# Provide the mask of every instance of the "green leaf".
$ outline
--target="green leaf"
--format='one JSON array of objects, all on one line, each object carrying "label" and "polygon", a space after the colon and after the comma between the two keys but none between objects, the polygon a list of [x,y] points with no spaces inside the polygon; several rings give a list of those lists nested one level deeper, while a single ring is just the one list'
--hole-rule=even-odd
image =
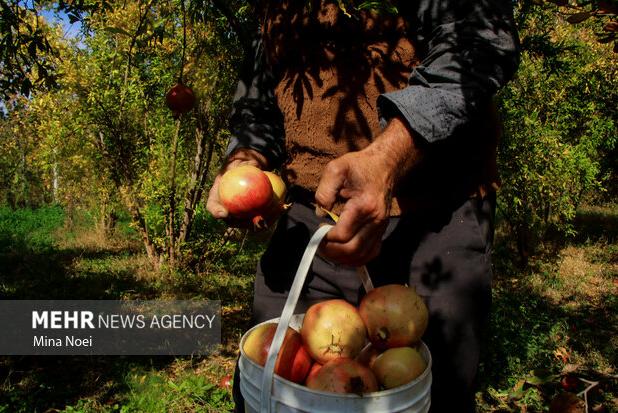
[{"label": "green leaf", "polygon": [[560,375],[551,374],[548,370],[542,369],[536,369],[531,371],[529,376],[525,380],[528,384],[536,386],[542,385],[551,382],[555,381]]},{"label": "green leaf", "polygon": [[115,34],[119,34],[124,35],[130,37],[133,35],[121,28],[115,27],[106,27],[102,30],[108,31],[107,32]]}]

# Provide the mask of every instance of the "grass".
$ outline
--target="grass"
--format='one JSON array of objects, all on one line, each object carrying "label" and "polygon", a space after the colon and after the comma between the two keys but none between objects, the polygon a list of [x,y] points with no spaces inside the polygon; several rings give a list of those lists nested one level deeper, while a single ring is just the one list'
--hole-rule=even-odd
[{"label": "grass", "polygon": [[482,383],[477,397],[481,412],[512,411],[546,411],[552,399],[564,391],[560,384],[561,379],[569,374],[579,379],[575,392],[582,392],[586,386],[585,380],[599,383],[588,394],[590,411],[618,412],[618,387],[616,367],[618,363],[618,250],[616,234],[618,227],[618,207],[581,208],[576,221],[578,235],[572,239],[546,245],[534,258],[526,270],[518,269],[509,258],[515,256],[504,239],[497,244],[496,269],[493,298],[494,306],[491,323],[491,332],[486,344],[486,352],[481,368]]},{"label": "grass", "polygon": [[71,227],[66,227],[63,212],[56,208],[46,208],[34,211],[17,211],[12,215],[5,209],[0,213],[0,298],[5,299],[214,299],[222,301],[225,320],[222,324],[222,345],[216,354],[198,359],[186,357],[39,357],[0,357],[0,412],[187,412],[228,412],[232,406],[230,389],[218,385],[221,378],[233,373],[238,339],[248,326],[252,279],[255,263],[261,247],[257,242],[243,240],[242,234],[225,242],[214,237],[213,248],[218,257],[215,265],[205,265],[199,273],[181,271],[158,273],[151,269],[138,238],[124,221],[115,239],[109,240],[93,229],[92,220],[83,217]]},{"label": "grass", "polygon": [[[253,271],[263,240],[234,236],[226,242],[214,236],[207,246],[207,253],[216,258],[198,267],[198,271],[153,272],[137,238],[124,221],[114,240],[106,239],[93,229],[93,220],[85,219],[67,228],[61,208],[46,208],[33,211],[11,211],[0,208],[0,297],[4,299],[30,299],[71,298],[115,299],[204,298],[221,300],[223,304],[223,341],[219,351],[208,357],[0,357],[0,412],[225,412],[233,408],[229,387],[219,386],[220,379],[233,373],[238,340],[248,326]],[[493,312],[481,368],[478,398],[479,412],[546,412],[552,398],[564,391],[559,382],[567,373],[579,378],[576,392],[583,391],[587,380],[600,383],[588,392],[591,411],[618,412],[616,375],[618,339],[618,208],[611,206],[581,209],[576,220],[578,236],[569,240],[555,240],[533,257],[528,269],[517,268],[509,238],[500,232],[496,243]]]}]

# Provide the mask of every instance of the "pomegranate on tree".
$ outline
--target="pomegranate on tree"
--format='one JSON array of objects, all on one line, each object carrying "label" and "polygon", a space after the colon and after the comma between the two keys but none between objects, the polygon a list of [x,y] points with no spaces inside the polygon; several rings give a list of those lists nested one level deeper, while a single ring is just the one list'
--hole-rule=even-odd
[{"label": "pomegranate on tree", "polygon": [[397,348],[392,348],[385,351],[376,358],[371,367],[372,370],[380,383],[384,388],[389,389],[403,385],[410,382],[415,379],[423,373],[427,366],[426,362],[420,353],[416,348],[406,347],[401,347]]},{"label": "pomegranate on tree", "polygon": [[178,116],[181,114],[189,112],[193,108],[196,99],[192,89],[179,82],[168,91],[166,95],[166,103],[169,109],[173,112],[174,116]]},{"label": "pomegranate on tree", "polygon": [[423,300],[413,288],[397,284],[392,284],[373,289],[360,301],[359,312],[367,328],[369,339],[378,349],[409,346],[420,340],[428,324],[428,310]]},{"label": "pomegranate on tree", "polygon": [[369,368],[349,358],[342,357],[330,361],[323,365],[316,373],[311,375],[307,378],[306,385],[310,389],[329,392],[340,393],[354,393],[360,395],[377,391],[379,389],[377,379]]},{"label": "pomegranate on tree", "polygon": [[[302,383],[305,379],[310,369],[313,362],[308,352],[303,348],[301,335],[298,332],[288,327],[284,340],[276,360],[274,373],[288,380],[298,383]],[[265,365],[270,347],[277,327],[277,323],[267,323],[259,326],[252,330],[246,338],[243,347],[243,351],[248,358],[263,367]]]},{"label": "pomegranate on tree", "polygon": [[251,165],[243,165],[230,169],[224,173],[219,182],[218,194],[221,202],[231,215],[236,218],[252,220],[257,225],[264,220],[263,214],[267,212],[273,197],[273,189],[269,179],[265,173],[260,169]]},{"label": "pomegranate on tree", "polygon": [[312,305],[306,312],[301,329],[301,333],[305,346],[313,358],[320,363],[325,363],[336,358],[343,357],[353,358],[357,356],[365,345],[367,332],[363,321],[355,307],[342,299],[332,299]]}]

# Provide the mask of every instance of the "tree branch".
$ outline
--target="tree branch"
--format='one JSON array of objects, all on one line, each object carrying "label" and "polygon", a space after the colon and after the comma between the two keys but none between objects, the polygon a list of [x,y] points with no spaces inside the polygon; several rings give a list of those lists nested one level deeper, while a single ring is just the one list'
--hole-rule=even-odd
[{"label": "tree branch", "polygon": [[233,30],[237,33],[241,44],[246,53],[251,50],[251,36],[243,24],[239,21],[234,12],[226,0],[212,0],[213,5],[228,21]]}]

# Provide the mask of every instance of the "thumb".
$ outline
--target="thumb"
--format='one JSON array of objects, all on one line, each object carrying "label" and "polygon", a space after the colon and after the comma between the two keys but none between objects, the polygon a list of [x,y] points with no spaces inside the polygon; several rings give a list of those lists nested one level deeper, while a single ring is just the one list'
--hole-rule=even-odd
[{"label": "thumb", "polygon": [[317,204],[323,208],[330,210],[332,209],[341,188],[343,187],[346,177],[347,168],[339,160],[335,160],[328,163],[322,175],[316,191],[315,198]]},{"label": "thumb", "polygon": [[217,176],[209,192],[208,198],[206,203],[206,207],[208,211],[212,214],[214,218],[219,219],[223,219],[228,216],[228,212],[226,208],[221,204],[218,193],[220,176]]}]

